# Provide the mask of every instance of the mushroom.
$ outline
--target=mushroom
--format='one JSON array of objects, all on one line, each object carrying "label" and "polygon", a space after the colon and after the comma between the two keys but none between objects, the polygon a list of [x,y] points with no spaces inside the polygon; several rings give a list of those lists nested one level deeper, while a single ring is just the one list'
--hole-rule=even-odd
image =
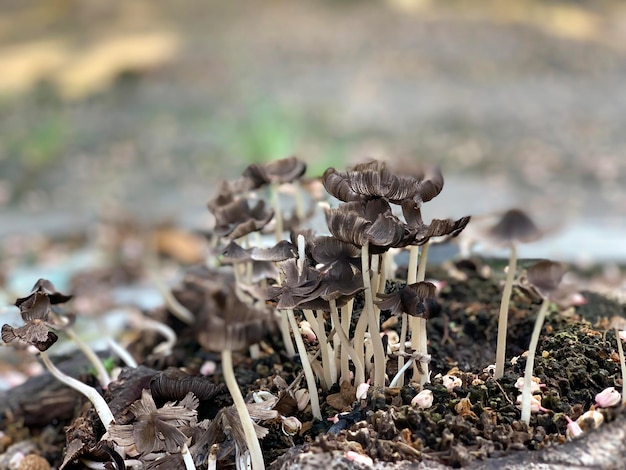
[{"label": "mushroom", "polygon": [[564,264],[548,260],[544,260],[536,263],[528,269],[527,274],[528,281],[544,298],[536,319],[530,342],[526,363],[524,377],[524,384],[521,396],[521,420],[528,424],[530,420],[532,395],[532,379],[535,355],[541,330],[552,296],[556,294],[560,283],[567,269]]},{"label": "mushroom", "polygon": [[506,341],[509,305],[514,277],[517,263],[517,256],[516,245],[521,242],[526,243],[538,239],[542,234],[535,224],[526,213],[518,209],[511,209],[504,214],[498,223],[489,230],[488,235],[496,243],[510,247],[510,253],[507,270],[508,269],[499,311],[496,356],[496,366],[494,378],[498,379],[503,376],[506,351]]},{"label": "mushroom", "polygon": [[237,383],[233,366],[232,351],[243,349],[261,340],[274,323],[272,313],[267,309],[256,308],[240,300],[231,285],[213,290],[200,314],[199,323],[199,343],[207,350],[221,352],[224,379],[231,395],[242,425],[252,464],[252,470],[259,470],[265,468],[259,441],[244,399]]},{"label": "mushroom", "polygon": [[197,413],[196,409],[199,403],[198,399],[190,391],[179,403],[169,402],[158,409],[149,390],[143,389],[141,398],[130,405],[129,411],[134,415],[134,422],[130,424],[113,424],[108,430],[109,437],[119,446],[128,448],[134,446],[139,454],[143,456],[155,452],[167,452],[171,454],[181,453],[187,470],[196,470],[187,445],[188,437],[180,428],[185,427],[191,427],[197,425]]},{"label": "mushroom", "polygon": [[[278,186],[284,183],[294,182],[303,176],[306,171],[306,164],[302,161],[293,156],[288,158],[271,161],[263,164],[254,163],[249,165],[243,172],[243,177],[249,181],[250,185],[250,189],[254,189],[269,185],[273,194],[273,203],[275,218],[275,235],[277,243],[281,239],[283,230],[283,222],[279,199]],[[302,213],[303,209],[298,211]]]},{"label": "mushroom", "polygon": [[7,324],[3,325],[1,334],[3,342],[10,343],[17,339],[22,342],[33,345],[40,351],[40,355],[44,364],[55,378],[84,395],[91,401],[106,430],[114,420],[114,417],[106,402],[96,389],[65,374],[55,367],[47,354],[47,350],[58,339],[57,335],[49,330],[50,327],[59,327],[49,322],[49,316],[51,309],[51,305],[65,302],[72,297],[58,293],[50,282],[44,279],[38,280],[29,296],[17,299],[15,304],[20,310],[21,315],[26,324],[22,327],[14,328]]}]

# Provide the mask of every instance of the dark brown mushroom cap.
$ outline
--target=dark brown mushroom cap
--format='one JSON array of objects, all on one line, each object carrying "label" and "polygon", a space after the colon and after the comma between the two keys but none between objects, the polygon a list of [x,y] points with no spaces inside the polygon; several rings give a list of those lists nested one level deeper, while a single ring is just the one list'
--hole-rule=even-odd
[{"label": "dark brown mushroom cap", "polygon": [[110,438],[120,446],[128,446],[134,444],[139,452],[143,455],[156,451],[178,452],[182,446],[187,441],[187,437],[179,428],[185,426],[192,426],[197,424],[197,412],[198,400],[191,392],[177,404],[169,402],[158,409],[149,391],[144,389],[140,400],[135,401],[129,408],[135,419],[132,424],[112,424],[109,430]]},{"label": "dark brown mushroom cap", "polygon": [[220,236],[226,236],[231,239],[236,239],[258,230],[260,230],[268,224],[273,217],[274,214],[272,209],[266,209],[264,201],[260,200],[251,208],[247,200],[240,199],[217,209],[213,213],[216,220],[215,233]]},{"label": "dark brown mushroom cap", "polygon": [[41,320],[37,319],[28,322],[24,325],[18,328],[14,328],[7,324],[3,324],[1,331],[1,338],[5,343],[9,343],[17,339],[23,342],[34,346],[41,351],[46,351],[58,340],[58,336],[53,332],[49,330],[49,326]]},{"label": "dark brown mushroom cap", "polygon": [[322,273],[307,264],[303,266],[302,271],[299,270],[295,259],[291,259],[281,263],[280,268],[283,275],[283,281],[281,285],[277,286],[271,286],[265,289],[265,295],[267,300],[278,300],[276,308],[281,309],[292,309],[298,307],[304,298],[308,298],[318,287],[322,279]]},{"label": "dark brown mushroom cap", "polygon": [[20,308],[20,311],[23,311],[22,304],[33,297],[37,294],[46,296],[49,300],[49,304],[56,304],[68,302],[72,297],[72,295],[66,295],[58,292],[50,281],[46,279],[40,278],[33,287],[30,294],[28,296],[16,299],[15,305]]},{"label": "dark brown mushroom cap", "polygon": [[201,346],[208,350],[218,352],[225,350],[240,350],[258,342],[264,337],[266,333],[274,328],[275,320],[271,311],[266,308],[254,307],[240,300],[232,285],[226,285],[209,292],[205,304],[198,317],[198,339]]},{"label": "dark brown mushroom cap", "polygon": [[353,244],[345,242],[337,238],[326,236],[313,237],[307,240],[311,255],[316,264],[322,264],[324,268],[333,267],[339,264],[346,265],[350,265],[360,269],[361,258],[360,260],[360,248]]},{"label": "dark brown mushroom cap", "polygon": [[422,245],[432,238],[441,237],[454,237],[464,230],[471,218],[469,216],[463,217],[457,220],[447,219],[434,219],[428,225],[423,222],[420,205],[412,201],[404,201],[401,206],[404,217],[407,223],[408,230],[413,234],[412,238],[406,237],[410,245]]},{"label": "dark brown mushroom cap", "polygon": [[251,258],[255,261],[265,261],[278,262],[297,257],[297,248],[290,242],[286,240],[282,240],[270,247],[265,248],[259,247],[253,247],[250,251]]},{"label": "dark brown mushroom cap", "polygon": [[406,246],[406,237],[410,235],[406,225],[392,213],[389,204],[381,198],[362,202],[352,202],[341,204],[336,209],[329,209],[325,211],[328,228],[332,235],[341,241],[359,246],[363,246],[368,243],[373,247],[379,248],[373,249],[371,253],[381,253],[394,246]]},{"label": "dark brown mushroom cap", "polygon": [[424,281],[405,286],[397,291],[392,293],[387,294],[381,293],[377,294],[378,299],[375,302],[381,310],[388,310],[395,315],[400,315],[404,313],[414,316],[429,318],[436,315],[440,312],[440,306],[436,300],[436,289],[435,285],[429,282]]},{"label": "dark brown mushroom cap", "polygon": [[519,242],[527,243],[538,239],[542,236],[542,232],[538,228],[529,216],[523,211],[519,209],[511,209],[505,213],[498,223],[489,230],[488,234],[497,242],[501,244],[510,245]]},{"label": "dark brown mushroom cap", "polygon": [[251,182],[251,189],[255,189],[268,184],[277,183],[285,183],[292,182],[303,176],[306,171],[306,163],[293,156],[285,159],[276,160],[261,164],[255,163],[249,165],[243,172],[243,176]]},{"label": "dark brown mushroom cap", "polygon": [[210,378],[203,376],[192,376],[177,368],[172,367],[160,372],[150,379],[150,389],[153,397],[157,399],[171,401],[176,401],[184,399],[191,392],[198,400],[202,401],[211,399],[224,390],[224,384],[214,384]]},{"label": "dark brown mushroom cap", "polygon": [[428,201],[437,196],[443,187],[443,177],[438,167],[431,169],[429,173],[418,171],[416,176],[397,176],[390,171],[384,162],[374,161],[357,165],[348,171],[340,172],[333,168],[327,169],[322,177],[322,182],[328,193],[340,200],[345,202],[366,199],[383,198],[394,204],[398,204],[405,200],[413,200],[419,203]]},{"label": "dark brown mushroom cap", "polygon": [[529,267],[526,275],[529,283],[544,297],[551,297],[558,289],[564,275],[568,269],[565,264],[548,260],[542,260]]}]

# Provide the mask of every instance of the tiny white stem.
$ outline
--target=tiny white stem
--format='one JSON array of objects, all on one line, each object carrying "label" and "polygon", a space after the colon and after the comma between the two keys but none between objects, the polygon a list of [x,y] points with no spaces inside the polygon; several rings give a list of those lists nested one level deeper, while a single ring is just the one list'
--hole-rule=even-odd
[{"label": "tiny white stem", "polygon": [[382,388],[385,384],[385,355],[380,334],[380,328],[376,318],[376,312],[374,307],[369,268],[369,242],[362,247],[361,255],[362,267],[362,274],[364,290],[365,302],[364,308],[367,315],[369,329],[374,353],[374,386]]},{"label": "tiny white stem", "polygon": [[192,313],[176,299],[169,289],[165,286],[155,268],[151,273],[150,276],[152,280],[161,294],[168,310],[177,318],[188,325],[191,325],[196,321]]},{"label": "tiny white stem", "polygon": [[103,364],[101,360],[93,350],[84,342],[80,338],[70,326],[65,330],[70,339],[74,341],[78,347],[85,355],[97,372],[97,376],[101,386],[106,390],[111,380],[110,376]]},{"label": "tiny white stem", "polygon": [[249,346],[249,352],[251,359],[259,359],[260,357],[260,347],[258,343],[256,343]]},{"label": "tiny white stem", "polygon": [[626,405],[626,364],[622,342],[621,338],[620,338],[618,329],[616,327],[615,331],[620,361],[621,372],[622,378],[622,394],[621,392],[622,400],[622,405]]},{"label": "tiny white stem", "polygon": [[108,432],[111,423],[116,422],[108,405],[102,396],[92,387],[87,385],[82,382],[67,375],[61,371],[54,365],[45,351],[41,351],[40,355],[44,364],[52,374],[53,376],[66,385],[74,389],[82,394],[91,401],[103,425]]},{"label": "tiny white stem", "polygon": [[288,319],[295,338],[296,344],[301,361],[308,387],[311,403],[312,413],[315,418],[321,421],[322,417],[319,402],[319,398],[315,378],[303,340],[298,330],[298,326],[293,313],[293,310],[289,309],[287,312]]},{"label": "tiny white stem", "polygon": [[397,377],[398,382],[404,387],[404,373],[409,367],[404,367],[405,363],[404,353],[406,349],[406,340],[409,317],[404,311],[401,316],[401,321],[402,321],[400,334],[399,341],[399,350],[400,354],[398,356],[398,373],[394,379],[395,381]]},{"label": "tiny white stem", "polygon": [[[347,352],[355,366],[355,381],[354,383],[358,385],[365,382],[365,375],[363,366],[360,358],[363,351],[356,351],[350,344],[350,342],[343,329],[339,316],[335,300],[330,300],[331,317],[335,326],[335,330],[341,341],[342,355]],[[342,372],[342,380],[349,380],[349,373],[344,377]]]},{"label": "tiny white stem", "polygon": [[[420,353],[422,357],[426,357],[428,353],[427,348],[427,330],[426,319],[419,317],[412,317],[410,322],[412,335],[411,338],[411,346],[415,353]],[[415,282],[423,282],[425,278],[426,267],[430,243],[427,241],[421,248]],[[418,379],[418,383],[422,386],[430,381],[428,363],[422,361],[421,364],[422,373],[417,366],[417,360],[414,363],[414,379]]]},{"label": "tiny white stem", "polygon": [[306,259],[305,242],[305,237],[300,233],[297,237],[297,243],[298,255],[297,264],[298,272],[301,276],[304,266],[304,263]]},{"label": "tiny white stem", "polygon": [[291,337],[289,323],[286,311],[282,310],[279,311],[280,317],[280,329],[283,340],[285,346],[285,350],[288,356],[292,358],[296,355],[295,348]]},{"label": "tiny white stem", "polygon": [[495,380],[503,377],[506,355],[506,344],[508,324],[508,315],[509,305],[514,277],[516,271],[517,259],[517,255],[515,245],[511,245],[511,248],[506,279],[501,300],[498,322],[496,358],[496,367],[494,375]]},{"label": "tiny white stem", "polygon": [[[342,341],[338,334],[337,336],[339,339],[341,346],[340,348],[336,348],[336,353],[341,352],[340,363],[341,361],[341,382],[346,381],[350,382],[349,358],[349,354],[347,354]],[[344,335],[347,339],[348,334],[344,333],[349,331],[351,323],[354,300],[353,297],[346,305],[341,308],[341,316],[340,320]],[[334,330],[338,331],[337,325]],[[347,342],[349,346],[349,340]]]},{"label": "tiny white stem", "polygon": [[218,444],[213,444],[210,449],[209,451],[207,465],[207,470],[217,470],[217,456],[219,447]]},{"label": "tiny white stem", "polygon": [[172,350],[177,340],[177,336],[174,330],[167,325],[163,323],[144,316],[138,318],[134,318],[134,323],[137,328],[144,330],[153,330],[165,337],[165,341],[157,345],[153,351],[156,354],[169,354]]},{"label": "tiny white stem", "polygon": [[192,457],[188,447],[186,443],[184,443],[180,451],[183,458],[183,461],[185,465],[185,469],[188,470],[196,470],[196,468]]},{"label": "tiny white stem", "polygon": [[548,298],[544,299],[537,316],[532,334],[527,357],[524,376],[524,385],[522,391],[521,416],[521,420],[527,424],[530,422],[531,408],[531,400],[532,396],[531,387],[535,356],[540,335],[549,304]]},{"label": "tiny white stem", "polygon": [[[317,337],[322,358],[323,370],[323,388],[326,390],[332,386],[333,382],[331,374],[331,367],[328,348],[327,345],[327,339],[324,327],[323,326],[323,313],[320,312],[319,319],[316,318],[312,310],[304,309],[303,310],[306,320],[310,323],[313,330]],[[334,351],[333,356],[334,358]]]},{"label": "tiny white stem", "polygon": [[259,440],[256,434],[253,423],[244,400],[240,389],[235,377],[231,350],[223,350],[221,354],[224,379],[237,411],[241,422],[251,458],[253,470],[264,470],[265,466]]},{"label": "tiny white stem", "polygon": [[398,386],[398,383],[400,383],[404,376],[404,373],[410,368],[414,361],[416,356],[414,355],[401,367],[403,368],[399,369],[396,375],[392,380],[389,385],[390,389]]},{"label": "tiny white stem", "polygon": [[108,342],[109,346],[115,355],[116,355],[129,367],[134,368],[138,366],[137,362],[135,360],[126,348],[125,348],[117,341],[113,338],[109,338]]}]

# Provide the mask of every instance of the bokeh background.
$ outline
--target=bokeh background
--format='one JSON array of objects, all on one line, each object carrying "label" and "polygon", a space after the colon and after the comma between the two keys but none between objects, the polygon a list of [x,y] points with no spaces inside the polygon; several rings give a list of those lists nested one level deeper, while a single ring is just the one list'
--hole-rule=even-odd
[{"label": "bokeh background", "polygon": [[487,214],[517,206],[525,209],[554,234],[528,254],[590,261],[626,261],[626,3],[615,1],[388,0],[218,1],[172,2],[157,0],[3,0],[0,4],[0,237],[6,247],[27,235],[65,236],[93,224],[112,211],[122,211],[150,224],[168,220],[187,228],[204,228],[211,224],[206,205],[218,179],[237,176],[248,163],[296,155],[309,163],[308,176],[320,175],[327,166],[343,167],[370,158],[388,158],[404,165],[438,163],[447,180],[443,193],[425,209],[427,218]]}]

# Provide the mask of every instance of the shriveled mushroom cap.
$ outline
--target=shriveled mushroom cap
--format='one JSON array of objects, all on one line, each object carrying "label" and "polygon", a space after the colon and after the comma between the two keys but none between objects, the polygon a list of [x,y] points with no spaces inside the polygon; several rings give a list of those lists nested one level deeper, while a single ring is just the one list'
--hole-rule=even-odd
[{"label": "shriveled mushroom cap", "polygon": [[537,240],[542,236],[542,232],[538,228],[529,216],[523,211],[519,209],[511,209],[505,213],[498,223],[487,232],[495,241],[501,244],[509,245],[520,242],[526,243]]},{"label": "shriveled mushroom cap", "polygon": [[275,322],[272,312],[267,308],[254,307],[240,300],[231,285],[220,288],[210,293],[198,319],[198,339],[201,346],[210,351],[219,352],[223,350],[240,350],[260,341],[274,326]]},{"label": "shriveled mushroom cap", "polygon": [[384,198],[393,204],[399,204],[404,200],[410,199],[419,204],[430,200],[439,194],[443,187],[443,177],[438,167],[431,168],[428,172],[420,169],[410,176],[399,176],[391,172],[384,162],[373,161],[366,163],[360,164],[345,172],[340,172],[333,168],[327,169],[322,178],[322,182],[326,190],[333,196],[342,201],[354,201],[363,199]]},{"label": "shriveled mushroom cap", "polygon": [[306,163],[293,156],[288,158],[277,160],[262,164],[252,163],[243,171],[243,176],[249,180],[253,189],[258,188],[267,184],[276,183],[282,183],[293,182],[302,176],[306,171]]},{"label": "shriveled mushroom cap", "polygon": [[542,260],[531,266],[527,271],[527,280],[544,297],[548,297],[555,293],[559,287],[563,277],[568,268],[565,264],[548,260]]}]

